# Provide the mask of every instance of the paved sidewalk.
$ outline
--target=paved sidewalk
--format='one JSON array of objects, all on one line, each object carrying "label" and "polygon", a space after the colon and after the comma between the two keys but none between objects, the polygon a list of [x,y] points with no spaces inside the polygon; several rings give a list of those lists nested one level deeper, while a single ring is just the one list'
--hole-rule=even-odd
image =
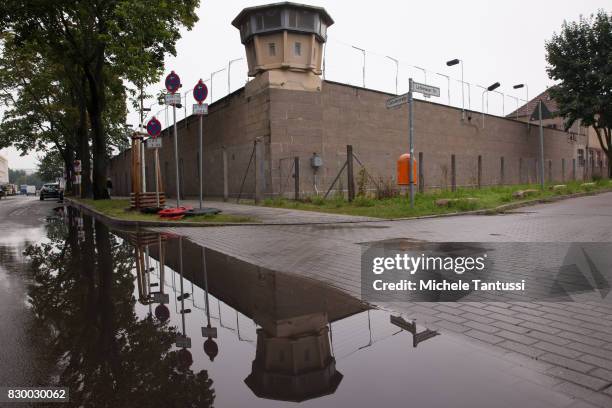
[{"label": "paved sidewalk", "polygon": [[[267,207],[229,202],[205,200],[203,206],[217,208],[227,214],[252,217],[260,222],[268,224],[304,224],[352,222],[366,221],[376,220],[376,218],[336,214],[290,209],[271,207]],[[199,208],[199,200],[181,200],[181,205],[190,206],[194,208]],[[168,205],[172,205],[172,201],[168,201]]]},{"label": "paved sidewalk", "polygon": [[[173,228],[156,229],[181,234],[199,244],[259,266],[313,278],[327,283],[360,299],[361,294],[360,257],[361,243],[392,239],[403,239],[452,242],[612,242],[612,192],[535,206],[501,215],[489,216],[466,216],[366,223],[292,226],[263,226],[255,230],[249,227]],[[513,356],[524,365],[547,376],[546,385],[589,403],[581,406],[612,407],[612,306],[586,299],[569,303],[525,302],[415,303],[390,303],[381,305],[426,323],[431,326],[489,346],[506,355]]]}]

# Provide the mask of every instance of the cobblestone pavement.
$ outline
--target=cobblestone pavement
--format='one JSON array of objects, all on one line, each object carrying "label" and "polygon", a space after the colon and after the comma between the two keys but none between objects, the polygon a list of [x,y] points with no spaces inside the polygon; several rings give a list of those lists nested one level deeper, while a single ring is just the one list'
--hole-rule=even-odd
[{"label": "cobblestone pavement", "polygon": [[[600,195],[585,197],[530,207],[504,215],[486,216],[465,216],[386,222],[294,226],[249,226],[239,227],[158,229],[184,235],[196,243],[263,267],[310,277],[330,284],[356,297],[360,297],[360,267],[361,243],[395,239],[404,239],[451,242],[612,242],[612,192]],[[577,398],[575,406],[612,407],[612,305],[596,301],[587,296],[571,302],[515,302],[511,300],[498,302],[400,303],[378,304],[445,332],[455,334],[491,348],[546,376],[536,379],[547,386]]]}]

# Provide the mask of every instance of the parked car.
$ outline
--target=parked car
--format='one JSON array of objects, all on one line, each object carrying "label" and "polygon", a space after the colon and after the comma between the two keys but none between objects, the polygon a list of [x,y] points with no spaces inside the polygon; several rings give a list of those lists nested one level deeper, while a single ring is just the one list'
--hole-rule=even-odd
[{"label": "parked car", "polygon": [[61,190],[60,189],[59,183],[48,183],[43,185],[39,194],[41,202],[42,201],[47,198],[59,198]]}]

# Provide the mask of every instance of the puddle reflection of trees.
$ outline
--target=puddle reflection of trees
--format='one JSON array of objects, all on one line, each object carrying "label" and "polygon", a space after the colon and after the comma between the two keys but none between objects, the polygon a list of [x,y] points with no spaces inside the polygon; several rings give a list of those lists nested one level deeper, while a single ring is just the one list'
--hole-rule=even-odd
[{"label": "puddle reflection of trees", "polygon": [[29,297],[38,323],[44,328],[45,336],[41,340],[48,349],[48,358],[55,361],[57,385],[69,387],[71,404],[77,406],[147,406],[152,407],[191,406],[196,407],[212,406],[215,394],[206,369],[195,374],[190,368],[191,361],[171,349],[176,337],[176,330],[165,323],[152,318],[139,319],[135,312],[133,261],[133,248],[127,243],[116,238],[105,225],[86,216],[79,219],[68,214],[66,222],[52,222],[48,224],[48,242],[29,247],[26,253],[31,259],[34,282],[29,288]]}]

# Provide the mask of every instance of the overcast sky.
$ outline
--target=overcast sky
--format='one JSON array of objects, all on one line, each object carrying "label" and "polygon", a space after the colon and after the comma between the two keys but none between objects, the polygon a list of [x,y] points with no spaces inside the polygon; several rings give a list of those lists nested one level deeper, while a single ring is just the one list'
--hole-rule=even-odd
[{"label": "overcast sky", "polygon": [[[400,60],[399,93],[406,92],[409,76],[420,82],[425,82],[425,74],[413,65],[427,70],[427,82],[441,88],[441,97],[431,99],[441,103],[448,103],[447,80],[436,72],[460,79],[460,67],[447,67],[444,61],[455,58],[464,60],[464,80],[471,84],[471,109],[481,111],[482,89],[475,85],[487,86],[498,80],[501,84],[499,91],[507,95],[489,94],[488,113],[501,115],[504,108],[506,114],[516,108],[516,100],[510,96],[526,99],[525,89],[513,90],[512,84],[528,83],[530,98],[537,95],[553,83],[546,76],[544,44],[565,20],[572,21],[603,8],[610,12],[610,0],[516,0],[508,2],[479,0],[465,1],[433,1],[421,2],[393,0],[363,1],[331,0],[303,0],[299,2],[325,7],[336,23],[328,31],[328,42],[326,52],[326,79],[362,86],[362,55],[350,45],[366,49],[366,87],[395,93],[395,64],[385,56],[390,56]],[[198,12],[200,20],[190,32],[185,30],[177,45],[177,57],[167,57],[166,71],[174,70],[181,76],[184,92],[192,88],[199,78],[208,79],[212,71],[227,69],[214,77],[212,97],[217,100],[228,93],[227,66],[229,60],[244,57],[244,49],[240,42],[238,31],[230,23],[242,8],[267,3],[261,0],[203,1]],[[12,148],[1,152],[7,157],[11,168],[35,168],[37,152],[21,158]],[[244,86],[246,79],[246,60],[241,60],[231,66],[231,90]],[[461,84],[453,79],[450,88],[452,105],[461,107]],[[149,89],[150,94],[163,89],[163,77],[160,82]],[[131,112],[127,122],[137,125],[138,116]],[[466,109],[468,104],[468,86],[464,89]],[[191,108],[192,98],[189,93],[186,104]],[[155,114],[161,107],[154,105],[151,113]],[[164,123],[164,111],[157,116]],[[181,110],[177,119],[184,117]]]}]

